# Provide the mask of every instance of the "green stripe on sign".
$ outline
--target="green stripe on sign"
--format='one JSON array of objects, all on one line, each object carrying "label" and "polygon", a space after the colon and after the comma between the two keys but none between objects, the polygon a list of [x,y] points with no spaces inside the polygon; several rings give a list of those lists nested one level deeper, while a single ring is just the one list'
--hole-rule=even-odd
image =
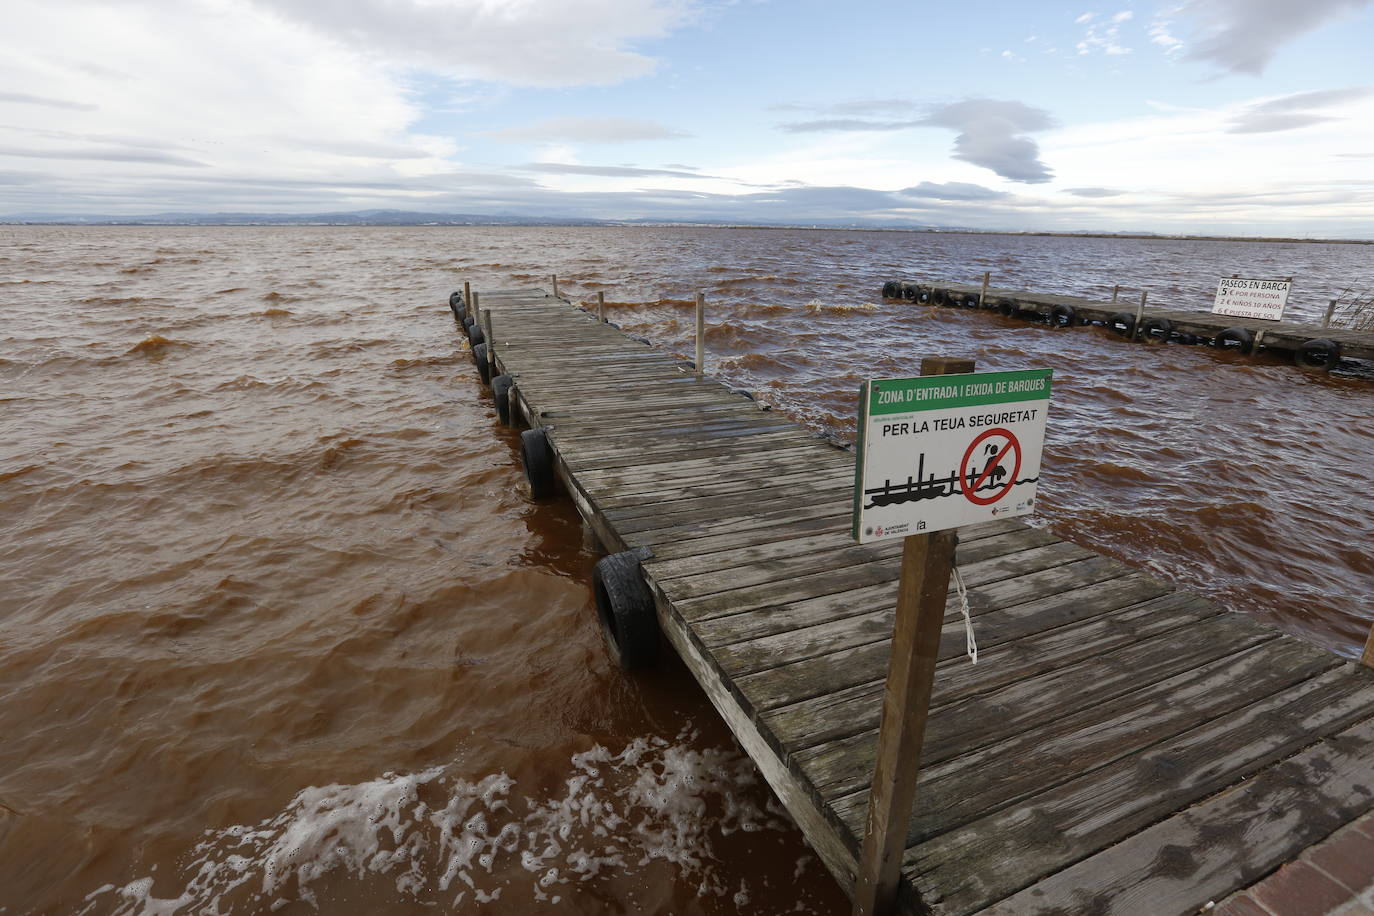
[{"label": "green stripe on sign", "polygon": [[869,415],[901,414],[916,411],[970,407],[1049,399],[1052,369],[1035,369],[1018,371],[874,380],[869,384]]}]

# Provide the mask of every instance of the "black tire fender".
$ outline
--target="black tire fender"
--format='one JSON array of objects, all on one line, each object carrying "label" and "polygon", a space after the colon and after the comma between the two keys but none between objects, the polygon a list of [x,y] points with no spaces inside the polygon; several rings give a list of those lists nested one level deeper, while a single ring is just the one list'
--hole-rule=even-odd
[{"label": "black tire fender", "polygon": [[996,308],[999,313],[1006,317],[1010,317],[1015,316],[1019,309],[1015,300],[1007,298],[1003,298],[998,300]]},{"label": "black tire fender", "polygon": [[935,306],[946,306],[948,298],[946,290],[937,287],[932,291],[931,300]]},{"label": "black tire fender", "polygon": [[462,321],[464,332],[470,339],[472,328],[475,323],[475,318],[472,316],[467,316]]},{"label": "black tire fender", "polygon": [[511,392],[514,382],[513,378],[507,374],[501,374],[491,379],[491,387],[498,417],[502,424],[508,426],[513,425]]},{"label": "black tire fender", "polygon": [[548,440],[546,429],[542,427],[525,430],[521,433],[521,449],[522,463],[532,498],[537,500],[549,498],[554,495],[556,487],[553,450]]},{"label": "black tire fender", "polygon": [[918,293],[916,301],[923,304],[930,304],[932,295],[930,289],[927,287],[918,287]]},{"label": "black tire fender", "polygon": [[1066,304],[1056,304],[1051,307],[1048,315],[1049,323],[1055,327],[1071,327],[1075,325],[1076,321],[1076,312],[1072,307]]},{"label": "black tire fender", "polygon": [[900,295],[903,300],[915,302],[918,299],[920,291],[918,284],[906,282],[900,285]]},{"label": "black tire fender", "polygon": [[900,297],[902,290],[902,284],[897,281],[888,281],[883,284],[882,291],[882,297],[886,299],[894,299]]},{"label": "black tire fender", "polygon": [[660,643],[660,632],[653,596],[643,577],[640,558],[633,550],[607,556],[598,561],[593,571],[593,587],[598,616],[608,647],[620,667],[627,671],[641,670],[650,666],[658,658]]},{"label": "black tire fender", "polygon": [[1164,343],[1169,341],[1173,333],[1173,323],[1166,318],[1158,317],[1145,318],[1141,325],[1141,339],[1148,343]]},{"label": "black tire fender", "polygon": [[1254,348],[1254,335],[1249,329],[1238,327],[1230,327],[1217,334],[1213,341],[1213,345],[1218,349],[1235,350],[1244,355],[1250,355]]},{"label": "black tire fender", "polygon": [[1118,312],[1110,316],[1105,325],[1111,330],[1121,336],[1126,337],[1131,337],[1135,329],[1135,320],[1133,314],[1126,312]]},{"label": "black tire fender", "polygon": [[485,343],[485,334],[480,324],[474,322],[470,330],[469,339],[474,346]]},{"label": "black tire fender", "polygon": [[491,372],[487,357],[487,346],[484,344],[478,344],[472,350],[474,362],[478,370],[479,376],[484,385],[490,384],[491,378],[490,372]]},{"label": "black tire fender", "polygon": [[1333,341],[1325,338],[1309,339],[1295,349],[1293,357],[1296,365],[1304,369],[1328,371],[1334,367],[1340,360],[1340,345]]}]

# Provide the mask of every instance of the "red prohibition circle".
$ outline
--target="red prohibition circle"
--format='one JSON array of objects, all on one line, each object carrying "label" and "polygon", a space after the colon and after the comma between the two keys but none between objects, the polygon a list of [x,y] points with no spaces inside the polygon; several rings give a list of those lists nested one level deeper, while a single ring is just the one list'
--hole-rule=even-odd
[{"label": "red prohibition circle", "polygon": [[[982,506],[994,504],[1010,493],[1019,475],[1022,463],[1022,451],[1018,438],[1009,430],[999,427],[986,430],[974,439],[966,451],[961,462],[959,473],[959,484],[964,497],[974,504]],[[966,482],[968,475],[968,464],[978,446],[993,435],[1002,435],[1008,439],[1008,444],[998,455],[993,464],[989,465],[982,476],[970,487]],[[978,495],[977,490],[993,467],[997,466],[1007,450],[1014,450],[1015,462],[1006,487],[988,497]]]}]

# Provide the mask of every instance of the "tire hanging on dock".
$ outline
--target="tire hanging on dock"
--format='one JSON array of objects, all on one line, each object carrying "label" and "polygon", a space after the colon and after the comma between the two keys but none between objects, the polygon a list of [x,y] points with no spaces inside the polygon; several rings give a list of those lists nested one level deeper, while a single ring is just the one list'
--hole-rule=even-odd
[{"label": "tire hanging on dock", "polygon": [[931,300],[935,306],[945,306],[947,303],[947,292],[942,288],[937,287],[932,291]]},{"label": "tire hanging on dock", "polygon": [[1294,363],[1301,368],[1324,371],[1328,371],[1336,366],[1340,359],[1340,347],[1336,342],[1325,338],[1319,338],[1306,341],[1294,350]]},{"label": "tire hanging on dock", "polygon": [[1173,332],[1173,325],[1168,319],[1160,317],[1151,317],[1144,320],[1141,325],[1141,339],[1148,343],[1161,343],[1168,342]]},{"label": "tire hanging on dock", "polygon": [[1076,312],[1072,307],[1066,304],[1055,304],[1051,308],[1048,314],[1048,319],[1050,324],[1055,327],[1071,327],[1075,325],[1076,321]]},{"label": "tire hanging on dock", "polygon": [[1110,316],[1105,325],[1120,336],[1129,337],[1133,334],[1135,327],[1135,318],[1131,313],[1125,312],[1118,312]]},{"label": "tire hanging on dock", "polygon": [[900,298],[903,284],[897,281],[887,281],[882,288],[882,294],[883,298],[888,299]]},{"label": "tire hanging on dock", "polygon": [[1006,317],[1014,317],[1019,310],[1016,301],[1008,298],[1002,298],[998,300],[996,308],[999,313]]},{"label": "tire hanging on dock", "polygon": [[470,330],[469,339],[474,346],[485,343],[485,335],[481,325],[474,322]]},{"label": "tire hanging on dock", "polygon": [[471,340],[471,333],[472,329],[475,324],[475,317],[471,316],[468,316],[462,320],[465,335]]},{"label": "tire hanging on dock", "polygon": [[514,425],[512,412],[511,391],[514,383],[512,377],[507,374],[501,374],[491,379],[491,387],[498,418],[503,425],[510,426]]},{"label": "tire hanging on dock", "polygon": [[907,282],[900,285],[900,295],[903,300],[915,302],[918,299],[920,291],[918,284]]},{"label": "tire hanging on dock", "polygon": [[609,648],[620,667],[628,672],[649,667],[659,655],[660,631],[652,593],[644,580],[639,556],[632,550],[603,557],[594,567],[593,586],[598,617]]},{"label": "tire hanging on dock", "polygon": [[1254,348],[1254,334],[1247,329],[1239,327],[1230,327],[1217,334],[1213,341],[1214,348],[1226,350],[1234,350],[1244,355],[1250,355]]},{"label": "tire hanging on dock", "polygon": [[490,384],[491,377],[490,373],[491,371],[487,357],[487,344],[478,344],[472,351],[474,362],[478,370],[479,376],[484,385]]},{"label": "tire hanging on dock", "polygon": [[548,441],[546,430],[540,427],[526,430],[521,433],[521,448],[522,464],[529,487],[531,498],[538,500],[554,496],[556,480],[552,448]]},{"label": "tire hanging on dock", "polygon": [[931,300],[931,290],[927,287],[922,286],[918,288],[917,299],[915,300],[922,304],[929,304]]}]

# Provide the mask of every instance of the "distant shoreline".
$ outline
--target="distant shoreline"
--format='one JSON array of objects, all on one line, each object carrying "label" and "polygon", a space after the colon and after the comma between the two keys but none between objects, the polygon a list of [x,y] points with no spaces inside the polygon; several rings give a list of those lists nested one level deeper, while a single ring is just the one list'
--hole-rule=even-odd
[{"label": "distant shoreline", "polygon": [[919,227],[800,224],[767,224],[632,220],[483,219],[475,218],[421,219],[372,219],[342,215],[335,217],[301,217],[260,215],[240,217],[207,215],[200,217],[172,217],[64,219],[40,219],[0,218],[0,227],[47,226],[101,228],[132,227],[270,228],[285,227],[396,228],[603,228],[702,229],[805,231],[900,232],[937,235],[974,235],[1061,238],[1094,238],[1144,240],[1374,245],[1374,239],[1180,234],[1136,232],[1023,230],[998,230],[952,227]]}]

